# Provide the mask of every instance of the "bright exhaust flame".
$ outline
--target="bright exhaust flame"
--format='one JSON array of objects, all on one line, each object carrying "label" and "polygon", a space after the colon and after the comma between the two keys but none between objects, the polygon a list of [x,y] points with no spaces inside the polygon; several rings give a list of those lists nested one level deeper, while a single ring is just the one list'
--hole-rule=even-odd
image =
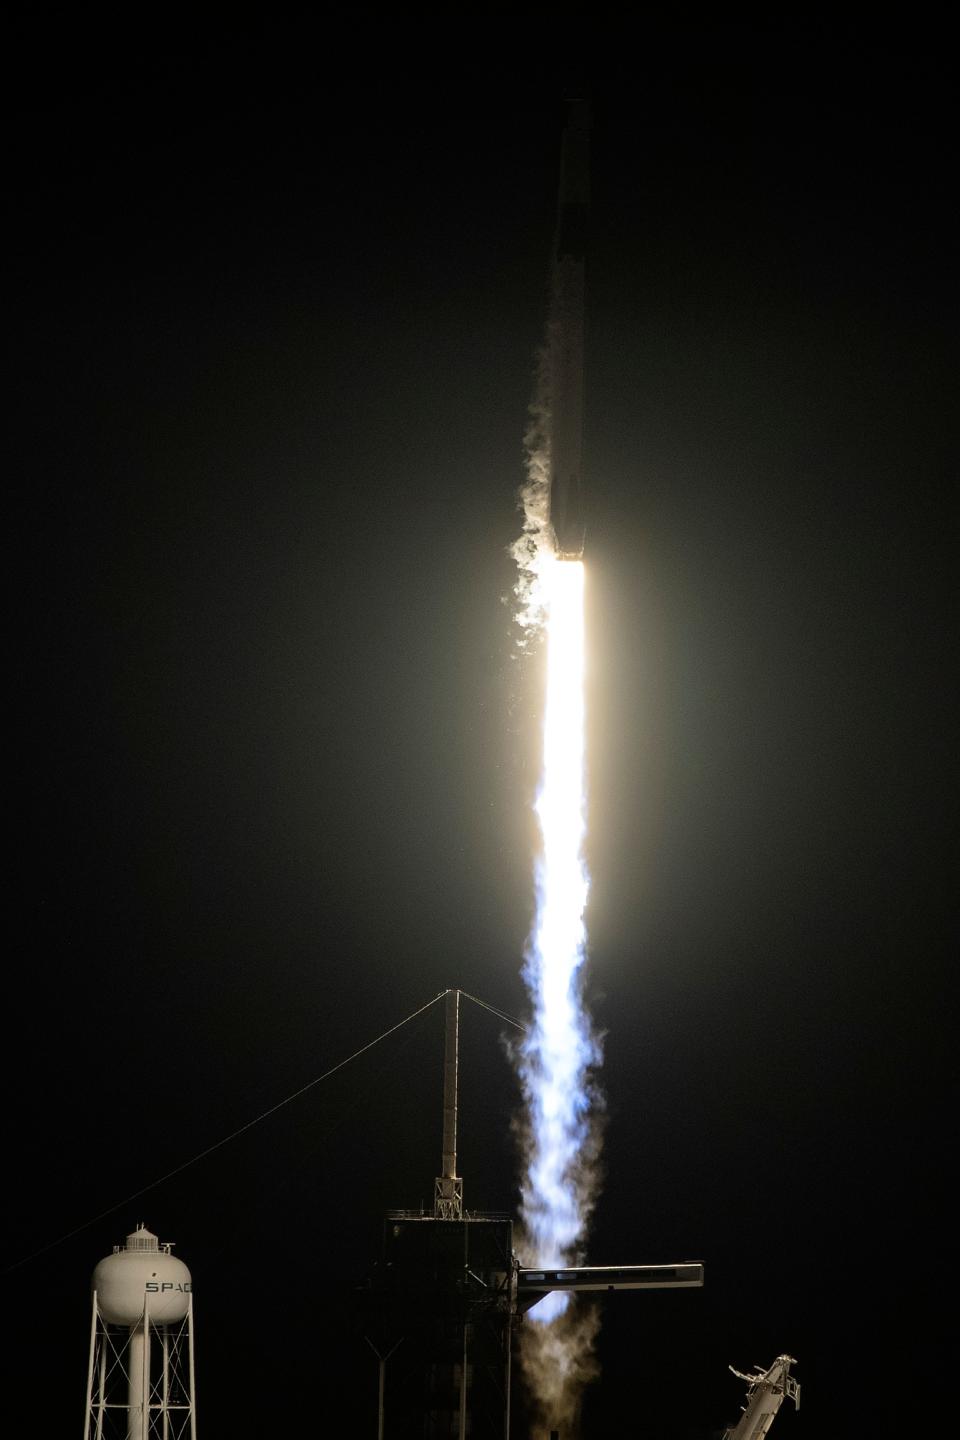
[{"label": "bright exhaust flame", "polygon": [[[523,969],[534,1013],[518,1055],[525,1105],[522,1129],[525,1167],[521,1188],[520,1254],[527,1266],[558,1268],[578,1263],[597,1183],[598,1098],[591,1074],[601,1055],[582,996],[582,972],[586,956],[585,910],[589,885],[584,856],[586,825],[585,774],[585,575],[582,561],[559,559],[537,509],[535,484],[525,492],[527,527],[517,553],[525,573],[519,592],[528,605],[526,624],[545,626],[547,661],[542,778],[535,806],[542,842],[536,866],[536,913]],[[600,1318],[595,1308],[582,1306],[569,1292],[551,1292],[532,1308],[521,1338],[520,1359],[539,1412],[538,1436],[559,1428],[568,1435],[577,1433],[583,1387],[598,1374],[593,1348]]]},{"label": "bright exhaust flame", "polygon": [[[528,1146],[527,1172],[522,1183],[522,1219],[532,1264],[555,1267],[571,1262],[582,1237],[589,1203],[583,1164],[590,1134],[590,1068],[598,1053],[580,997],[580,973],[585,956],[584,912],[589,888],[583,853],[585,832],[584,651],[584,567],[582,562],[548,558],[541,565],[540,578],[547,636],[547,673],[542,784],[536,803],[543,845],[536,872],[536,916],[524,972],[533,1003],[533,1021],[522,1047],[521,1072],[527,1106]],[[536,1306],[530,1317],[547,1323],[564,1312],[570,1299],[568,1294],[552,1293]]]},{"label": "bright exhaust flame", "polygon": [[[559,558],[550,513],[554,450],[554,404],[559,376],[560,317],[553,313],[541,353],[525,443],[528,480],[522,490],[523,532],[511,549],[520,571],[516,592],[520,651],[527,650],[532,636],[545,633],[547,662],[543,767],[536,805],[542,843],[536,865],[536,917],[525,954],[524,976],[531,999],[532,1019],[516,1058],[525,1102],[520,1131],[524,1162],[518,1252],[525,1266],[557,1269],[579,1263],[598,1184],[600,1099],[593,1075],[601,1054],[581,992],[586,951],[585,910],[589,884],[584,855],[586,827],[585,768],[585,572],[581,560]],[[600,1312],[569,1293],[552,1292],[531,1309],[521,1333],[520,1360],[538,1412],[536,1436],[555,1430],[576,1435],[584,1385],[598,1374],[594,1350]]]}]

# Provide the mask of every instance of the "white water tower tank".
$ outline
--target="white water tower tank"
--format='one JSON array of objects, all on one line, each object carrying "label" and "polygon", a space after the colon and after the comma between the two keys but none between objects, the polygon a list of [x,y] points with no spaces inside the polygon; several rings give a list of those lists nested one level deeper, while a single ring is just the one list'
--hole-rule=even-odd
[{"label": "white water tower tank", "polygon": [[94,1271],[92,1287],[96,1293],[101,1316],[107,1323],[134,1326],[142,1319],[146,1302],[151,1324],[168,1324],[183,1320],[187,1313],[192,1284],[189,1268],[171,1253],[169,1245],[161,1246],[157,1236],[140,1224],[126,1239],[125,1246],[115,1248],[113,1253],[100,1261]]},{"label": "white water tower tank", "polygon": [[100,1261],[93,1274],[85,1440],[196,1440],[192,1284],[190,1271],[156,1235],[140,1224],[113,1253]]}]

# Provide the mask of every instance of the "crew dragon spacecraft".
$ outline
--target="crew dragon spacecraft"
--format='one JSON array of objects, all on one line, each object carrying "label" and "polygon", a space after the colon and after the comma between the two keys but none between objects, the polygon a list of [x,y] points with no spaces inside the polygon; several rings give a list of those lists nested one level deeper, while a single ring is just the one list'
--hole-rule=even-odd
[{"label": "crew dragon spacecraft", "polygon": [[581,498],[586,240],[589,199],[589,106],[585,100],[570,101],[562,148],[557,230],[552,266],[547,354],[549,421],[549,518],[559,559],[581,559],[585,535]]}]

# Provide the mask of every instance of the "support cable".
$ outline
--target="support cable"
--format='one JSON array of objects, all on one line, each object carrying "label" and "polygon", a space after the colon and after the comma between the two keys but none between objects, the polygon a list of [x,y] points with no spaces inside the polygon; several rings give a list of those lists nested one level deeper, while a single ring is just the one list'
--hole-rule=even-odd
[{"label": "support cable", "polygon": [[69,1231],[7,1267],[0,1273],[8,1274],[64,1243],[143,1195],[183,1172],[223,1147],[336,1073],[435,1005],[447,992],[442,992],[425,1004],[338,1063],[262,1113],[176,1167]]},{"label": "support cable", "polygon": [[498,1018],[505,1021],[520,1031],[524,1031],[529,1027],[515,1018],[462,990],[461,995],[494,1015]]}]

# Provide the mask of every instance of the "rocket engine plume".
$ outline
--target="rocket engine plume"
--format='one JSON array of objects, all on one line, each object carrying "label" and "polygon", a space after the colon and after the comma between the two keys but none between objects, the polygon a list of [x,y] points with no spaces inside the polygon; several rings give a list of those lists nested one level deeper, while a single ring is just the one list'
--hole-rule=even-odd
[{"label": "rocket engine plume", "polygon": [[[583,998],[583,969],[586,956],[585,912],[589,883],[583,851],[586,831],[584,705],[585,658],[583,533],[579,510],[582,409],[583,279],[583,213],[586,203],[586,106],[573,106],[565,138],[558,231],[546,341],[540,359],[526,442],[528,481],[522,493],[525,527],[513,551],[522,572],[517,591],[523,640],[542,629],[547,642],[542,778],[535,806],[542,843],[535,868],[536,902],[534,925],[525,956],[524,976],[531,1000],[532,1021],[516,1056],[523,1093],[520,1250],[525,1265],[558,1268],[578,1262],[597,1188],[600,1102],[594,1075],[601,1053]],[[521,1346],[521,1360],[546,1429],[575,1426],[583,1384],[594,1373],[593,1340],[598,1323],[595,1311],[578,1306],[571,1294],[552,1292],[530,1311]]]},{"label": "rocket engine plume", "polygon": [[[527,1109],[527,1169],[521,1186],[523,1228],[532,1252],[529,1264],[553,1268],[571,1264],[582,1237],[591,1196],[590,1165],[591,1067],[599,1057],[580,990],[586,939],[584,915],[589,883],[582,851],[585,832],[584,755],[584,568],[582,562],[553,559],[546,562],[542,580],[546,613],[547,673],[542,781],[536,803],[542,848],[536,864],[536,915],[523,969],[533,1008],[532,1022],[520,1049],[520,1069]],[[565,1311],[570,1296],[553,1292],[537,1305],[532,1317],[546,1322]]]}]

